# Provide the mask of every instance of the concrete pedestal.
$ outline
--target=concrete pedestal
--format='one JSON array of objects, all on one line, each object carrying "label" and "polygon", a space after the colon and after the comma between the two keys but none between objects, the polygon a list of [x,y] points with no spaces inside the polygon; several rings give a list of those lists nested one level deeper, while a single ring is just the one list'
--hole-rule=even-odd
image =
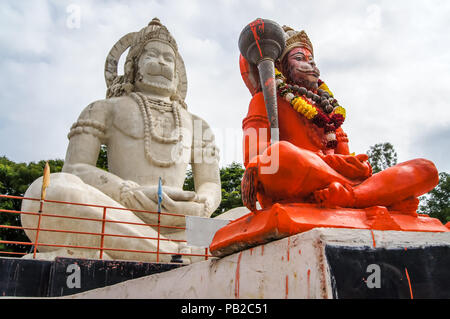
[{"label": "concrete pedestal", "polygon": [[450,298],[450,232],[438,233],[318,228],[309,231],[239,252],[220,259],[212,259],[165,272],[70,296],[65,298],[142,298],[203,299],[266,298],[406,298]]},{"label": "concrete pedestal", "polygon": [[40,298],[64,296],[83,292],[98,288],[116,284],[120,282],[174,269],[182,266],[181,264],[169,263],[147,263],[127,261],[94,260],[75,258],[66,258],[58,257],[52,261],[14,258],[0,258],[0,298],[5,297],[15,297],[19,298],[28,297]]}]

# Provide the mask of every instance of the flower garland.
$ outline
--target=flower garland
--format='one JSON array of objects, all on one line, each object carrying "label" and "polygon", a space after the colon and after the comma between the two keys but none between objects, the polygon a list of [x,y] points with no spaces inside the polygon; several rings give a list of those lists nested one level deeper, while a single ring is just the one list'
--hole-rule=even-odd
[{"label": "flower garland", "polygon": [[287,84],[285,78],[282,73],[275,69],[276,83],[278,92],[294,109],[320,128],[324,129],[326,140],[326,147],[332,149],[336,148],[338,144],[336,137],[336,130],[344,123],[346,116],[346,112],[344,108],[340,106],[327,86],[323,81],[319,80],[319,86],[316,94],[312,91],[300,86]]},{"label": "flower garland", "polygon": [[[138,105],[144,121],[144,149],[146,158],[156,165],[162,167],[169,167],[175,164],[176,160],[173,155],[176,151],[179,157],[181,155],[182,149],[180,148],[182,139],[180,110],[178,105],[174,102],[170,105],[159,100],[150,98],[139,92],[135,93],[133,91],[130,95]],[[176,133],[170,138],[162,136],[156,134],[155,126],[153,117],[151,113],[150,108],[152,108],[164,112],[173,112]],[[171,151],[170,160],[160,160],[153,157],[150,151],[151,149],[151,140],[163,144],[177,144],[172,147],[176,149]]]}]

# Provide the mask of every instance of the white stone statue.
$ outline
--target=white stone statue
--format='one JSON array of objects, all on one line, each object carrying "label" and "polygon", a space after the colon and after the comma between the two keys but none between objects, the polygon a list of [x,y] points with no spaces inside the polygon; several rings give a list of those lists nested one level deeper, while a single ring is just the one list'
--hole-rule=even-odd
[{"label": "white stone statue", "polygon": [[[207,123],[199,117],[188,112],[184,100],[186,96],[187,84],[184,62],[179,54],[176,41],[156,17],[141,31],[126,35],[112,48],[106,61],[105,74],[108,89],[106,99],[92,103],[84,109],[69,133],[69,144],[62,173],[51,174],[46,199],[117,207],[138,210],[157,211],[158,181],[161,176],[163,188],[162,212],[204,217],[210,217],[221,201],[221,191],[217,149],[214,141],[214,137]],[[155,214],[108,209],[106,219],[127,222],[123,224],[109,222],[105,224],[105,234],[126,235],[130,237],[104,236],[104,247],[126,250],[156,251],[157,241],[150,239],[137,239],[132,237],[157,238],[157,229],[148,225],[156,225],[159,217]],[[101,236],[95,235],[40,231],[39,242],[49,244],[100,247]],[[98,221],[59,218],[42,216],[41,228],[101,233],[102,223]],[[176,241],[185,238],[185,231],[175,228],[161,228],[160,261],[169,262],[174,254],[190,252],[190,248]],[[103,208],[58,204],[45,202],[42,213],[97,219],[103,218]],[[51,246],[38,246],[38,259],[51,259],[57,256],[93,258],[99,258],[99,250],[76,248],[59,248]],[[125,260],[156,261],[156,254],[106,250],[102,257]],[[108,147],[108,171],[95,167],[102,143]],[[182,190],[189,163],[192,168],[196,192]],[[161,224],[179,227],[185,226],[185,217],[161,216]],[[39,178],[27,190],[25,197],[39,198],[43,178]],[[24,200],[21,207],[23,212],[38,212],[40,202]],[[23,227],[37,227],[38,216],[21,214]],[[117,70],[119,58],[129,48],[123,75],[119,76]],[[34,243],[37,231],[26,230],[26,234]]]}]

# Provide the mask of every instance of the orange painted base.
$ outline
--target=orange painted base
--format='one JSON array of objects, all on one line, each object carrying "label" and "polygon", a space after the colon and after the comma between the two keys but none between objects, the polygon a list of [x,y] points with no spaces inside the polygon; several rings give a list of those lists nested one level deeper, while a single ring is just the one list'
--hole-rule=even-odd
[{"label": "orange painted base", "polygon": [[385,230],[433,232],[450,232],[449,228],[443,225],[438,219],[411,212],[406,213],[393,211],[388,211],[385,207],[377,206],[365,209],[329,208],[323,208],[316,204],[274,204],[271,208],[250,213],[230,223],[217,231],[210,246],[210,250],[213,256],[223,256],[274,240],[279,239],[319,227]]}]

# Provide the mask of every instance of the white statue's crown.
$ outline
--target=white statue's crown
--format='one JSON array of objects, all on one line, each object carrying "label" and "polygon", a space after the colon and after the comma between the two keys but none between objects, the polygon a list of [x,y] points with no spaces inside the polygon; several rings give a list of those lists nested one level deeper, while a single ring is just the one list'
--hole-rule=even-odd
[{"label": "white statue's crown", "polygon": [[[177,43],[166,27],[162,25],[159,19],[155,17],[146,27],[137,32],[128,33],[117,42],[110,51],[105,62],[105,79],[108,90],[107,95],[108,97],[121,95],[128,91],[132,90],[134,80],[133,76],[136,70],[131,70],[136,67],[136,60],[142,52],[145,46],[149,41],[156,40],[166,43],[172,47],[176,56],[176,70],[179,81],[177,89],[177,95],[182,100],[186,99],[187,89],[187,77],[184,63],[178,51]],[[125,64],[125,74],[119,77],[118,70],[118,65],[121,55],[128,49],[130,49]]]}]

